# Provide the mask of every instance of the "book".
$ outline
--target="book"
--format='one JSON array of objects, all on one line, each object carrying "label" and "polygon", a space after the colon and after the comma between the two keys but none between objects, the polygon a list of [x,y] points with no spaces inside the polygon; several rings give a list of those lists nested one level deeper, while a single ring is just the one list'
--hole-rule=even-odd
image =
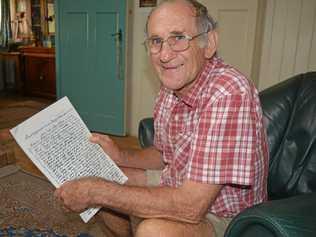
[{"label": "book", "polygon": [[[103,150],[98,144],[91,143],[89,140],[91,133],[67,97],[63,97],[56,102],[31,117],[10,130],[11,133],[16,141],[30,159],[56,188],[60,187],[64,182],[81,177],[90,176],[97,176],[116,183],[123,184],[127,181],[127,177]],[[98,211],[100,207],[91,208],[79,214],[84,222],[88,222]]]}]

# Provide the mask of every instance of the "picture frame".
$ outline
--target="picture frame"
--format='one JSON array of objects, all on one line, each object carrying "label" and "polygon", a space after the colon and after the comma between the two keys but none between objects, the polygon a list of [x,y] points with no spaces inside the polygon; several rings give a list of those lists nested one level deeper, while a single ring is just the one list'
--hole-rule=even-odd
[{"label": "picture frame", "polygon": [[157,4],[157,0],[139,0],[139,7],[155,7]]}]

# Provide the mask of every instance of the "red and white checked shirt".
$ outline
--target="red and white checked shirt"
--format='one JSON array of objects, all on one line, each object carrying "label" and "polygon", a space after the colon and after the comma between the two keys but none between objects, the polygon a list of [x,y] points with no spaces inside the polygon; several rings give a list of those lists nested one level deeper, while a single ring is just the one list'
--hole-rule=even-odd
[{"label": "red and white checked shirt", "polygon": [[245,208],[267,200],[268,149],[266,135],[262,120],[262,112],[257,91],[251,82],[246,79],[241,73],[232,67],[223,63],[218,57],[213,57],[206,65],[200,76],[186,95],[180,98],[175,95],[172,91],[162,87],[158,95],[154,111],[154,119],[155,133],[154,144],[156,148],[162,152],[164,161],[166,165],[161,176],[161,185],[180,187],[185,180],[211,184],[220,184],[224,185],[214,203],[209,207],[209,211],[223,217],[233,217]]}]

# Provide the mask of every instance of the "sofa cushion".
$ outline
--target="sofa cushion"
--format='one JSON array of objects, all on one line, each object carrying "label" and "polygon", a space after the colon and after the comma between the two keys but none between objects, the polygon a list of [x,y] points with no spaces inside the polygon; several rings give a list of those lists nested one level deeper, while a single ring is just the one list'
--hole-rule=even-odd
[{"label": "sofa cushion", "polygon": [[277,199],[284,198],[304,193],[316,192],[316,71],[304,74],[298,75],[277,85],[260,92],[260,98],[262,105],[264,117],[264,121],[267,127],[268,140],[270,153],[269,175],[268,182],[269,199]]}]

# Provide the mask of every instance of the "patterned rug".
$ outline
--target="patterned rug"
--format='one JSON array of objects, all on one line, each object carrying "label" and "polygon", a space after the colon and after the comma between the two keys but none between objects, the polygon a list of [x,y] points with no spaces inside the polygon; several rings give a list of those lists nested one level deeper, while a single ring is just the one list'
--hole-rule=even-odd
[{"label": "patterned rug", "polygon": [[[0,168],[6,165],[12,164],[16,163],[25,169],[30,171],[37,170],[31,162],[26,164],[29,167],[25,167],[25,163],[21,164],[21,160],[28,159],[24,153],[19,147],[11,135],[9,129],[15,126],[46,107],[52,102],[46,100],[40,99],[36,100],[26,99],[18,99],[14,100],[7,98],[0,97]],[[39,171],[35,173],[41,175]]]},{"label": "patterned rug", "polygon": [[[9,165],[0,169],[0,236],[87,236],[104,236],[101,228],[101,224],[95,216],[86,224],[83,222],[78,214],[65,211],[53,196],[54,188],[46,179],[29,174],[18,167]],[[20,233],[27,233],[24,235],[14,235],[11,233]],[[47,233],[44,235],[39,233]],[[11,235],[8,234],[10,231]]]},{"label": "patterned rug", "polygon": [[3,128],[11,128],[33,115],[39,111],[45,108],[48,104],[44,102],[29,100],[25,100],[27,101],[16,102],[6,103],[4,102],[0,103],[0,129]]}]

